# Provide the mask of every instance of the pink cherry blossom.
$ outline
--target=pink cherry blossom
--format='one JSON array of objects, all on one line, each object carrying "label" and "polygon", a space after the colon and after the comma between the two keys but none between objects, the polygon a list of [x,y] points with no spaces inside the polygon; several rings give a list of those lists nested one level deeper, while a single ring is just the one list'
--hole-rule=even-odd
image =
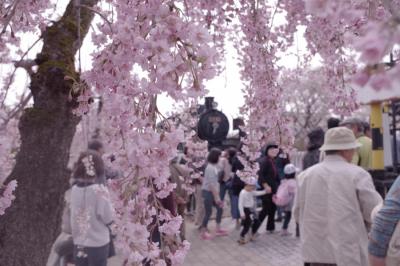
[{"label": "pink cherry blossom", "polygon": [[332,5],[333,1],[325,0],[305,0],[306,6],[306,11],[311,14],[313,14],[317,16],[323,17],[329,14],[332,8]]},{"label": "pink cherry blossom", "polygon": [[359,86],[364,86],[369,81],[370,77],[366,72],[367,71],[358,71],[353,77],[353,82]]},{"label": "pink cherry blossom", "polygon": [[390,89],[392,83],[391,82],[388,76],[383,73],[379,73],[381,74],[376,74],[371,77],[369,82],[368,84],[374,89],[378,91],[382,90],[383,89]]},{"label": "pink cherry blossom", "polygon": [[[105,19],[92,25],[91,41],[96,48],[91,53],[92,67],[83,71],[80,81],[75,81],[74,88],[81,92],[78,98],[79,106],[73,113],[84,116],[77,132],[81,140],[98,129],[109,153],[116,156],[113,166],[119,168],[122,178],[109,183],[111,198],[116,210],[116,221],[113,229],[117,235],[116,243],[127,263],[137,265],[145,260],[155,265],[165,265],[164,257],[169,258],[173,265],[181,265],[189,246],[188,242],[176,243],[174,236],[178,234],[181,217],[176,217],[159,203],[175,189],[175,184],[170,184],[168,164],[177,154],[176,146],[184,141],[188,148],[187,162],[194,169],[203,163],[207,152],[207,144],[198,140],[195,135],[196,117],[185,115],[186,110],[195,109],[198,99],[207,94],[206,82],[224,71],[225,41],[232,42],[239,55],[240,75],[244,85],[244,105],[240,111],[246,119],[244,146],[241,159],[246,168],[240,174],[243,178],[256,175],[258,165],[253,163],[259,155],[259,148],[267,141],[275,140],[285,147],[293,143],[292,118],[285,115],[285,100],[281,80],[284,70],[277,62],[294,43],[296,30],[304,26],[308,52],[298,62],[308,62],[315,55],[320,56],[322,65],[317,78],[324,81],[324,89],[329,96],[329,105],[339,114],[348,114],[358,107],[351,82],[378,90],[395,88],[392,83],[399,82],[398,67],[386,63],[388,52],[393,51],[394,61],[399,61],[396,49],[400,41],[398,14],[394,11],[399,10],[400,1],[377,1],[339,0],[296,0],[264,1],[217,1],[180,0],[174,1],[150,0],[119,1],[118,0],[99,1],[95,9]],[[21,35],[27,32],[37,35],[58,18],[52,1],[6,0],[1,8],[4,29],[0,44],[0,63],[11,65],[16,56],[25,53],[21,49]],[[2,181],[11,170],[19,143],[16,119],[0,130],[0,169]],[[157,98],[159,94],[167,95],[178,102],[185,102],[184,114],[179,115],[181,124],[170,121],[163,127],[156,126],[158,121],[167,120],[157,107]],[[0,213],[11,204],[15,183],[8,183],[0,202]],[[191,192],[191,178],[201,178],[201,173],[197,172],[185,179],[184,188]],[[159,230],[165,247],[150,239],[150,234]],[[373,69],[378,65],[388,66],[380,72],[364,72],[363,69]],[[101,112],[89,101],[102,98]],[[12,80],[11,73],[4,73],[2,83]],[[7,107],[0,106],[0,116],[7,111]],[[286,18],[285,22],[277,22],[277,16]],[[293,72],[294,78],[302,72]],[[0,100],[6,96],[1,92]]]},{"label": "pink cherry blossom", "polygon": [[1,196],[0,194],[0,215],[2,215],[4,214],[6,209],[10,207],[12,202],[15,198],[15,197],[13,194],[17,186],[17,181],[15,180],[11,180],[7,185],[0,189],[0,192],[3,191]]}]

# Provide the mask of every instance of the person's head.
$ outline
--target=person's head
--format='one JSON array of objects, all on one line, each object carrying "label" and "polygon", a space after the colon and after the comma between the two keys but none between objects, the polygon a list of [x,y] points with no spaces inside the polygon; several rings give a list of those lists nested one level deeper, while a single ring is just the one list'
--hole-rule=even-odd
[{"label": "person's head", "polygon": [[366,121],[362,121],[362,123],[364,131],[364,135],[365,135],[370,138],[371,138],[371,131],[370,124]]},{"label": "person's head", "polygon": [[226,150],[222,150],[221,153],[220,157],[228,158],[229,154],[228,156],[228,151]]},{"label": "person's head", "polygon": [[228,158],[230,159],[236,156],[237,152],[238,151],[234,148],[232,147],[227,150]]},{"label": "person's head", "polygon": [[256,189],[257,179],[254,177],[250,177],[245,180],[245,189],[248,191],[252,191]]},{"label": "person's head", "polygon": [[298,170],[293,164],[289,163],[290,164],[286,164],[284,168],[284,172],[285,176],[286,179],[290,179],[295,178],[296,174]]},{"label": "person's head", "polygon": [[93,150],[97,152],[101,155],[105,154],[104,153],[104,148],[102,142],[97,139],[93,139],[91,140],[90,140],[88,144],[88,148],[89,150]]},{"label": "person's head", "polygon": [[355,136],[357,137],[360,135],[364,134],[364,130],[362,120],[361,120],[357,118],[349,118],[345,120],[339,125],[342,126],[346,127],[351,130],[352,130]]},{"label": "person's head", "polygon": [[220,156],[221,154],[221,150],[217,148],[211,148],[211,150],[210,150],[207,158],[207,162],[213,164],[217,164]]},{"label": "person's head", "polygon": [[321,127],[317,127],[309,132],[307,136],[308,136],[308,148],[318,148],[322,146],[324,141],[324,132],[322,128]]},{"label": "person's head", "polygon": [[338,127],[340,123],[340,119],[334,117],[330,117],[327,121],[327,127],[328,129]]},{"label": "person's head", "polygon": [[86,180],[88,181],[96,179],[96,178],[104,175],[104,163],[99,153],[93,150],[87,150],[89,151],[82,152],[79,157],[77,162],[75,163],[73,173],[73,178],[76,180],[82,180],[82,181]]},{"label": "person's head", "polygon": [[327,156],[332,155],[339,155],[343,157],[346,161],[351,162],[353,156],[356,148],[360,147],[361,145],[356,139],[354,133],[349,129],[345,127],[339,127],[333,128],[328,130],[325,135],[324,145],[319,149],[325,152]]},{"label": "person's head", "polygon": [[265,150],[265,155],[271,158],[275,158],[278,154],[279,152],[279,148],[277,144],[273,142],[271,142],[267,144]]}]

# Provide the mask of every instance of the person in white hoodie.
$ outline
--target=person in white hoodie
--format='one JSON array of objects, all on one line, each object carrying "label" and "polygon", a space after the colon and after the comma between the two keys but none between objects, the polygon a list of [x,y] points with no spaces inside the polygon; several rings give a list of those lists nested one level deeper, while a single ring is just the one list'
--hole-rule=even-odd
[{"label": "person in white hoodie", "polygon": [[[257,178],[251,177],[245,181],[245,187],[241,191],[239,195],[239,210],[242,221],[243,226],[238,243],[242,245],[246,243],[245,237],[253,223],[255,219],[253,218],[256,214],[256,202],[254,198],[258,196],[264,195],[271,192],[271,187],[265,187],[265,189],[260,191],[255,191],[257,182]],[[255,234],[256,232],[254,225],[252,233]]]},{"label": "person in white hoodie", "polygon": [[71,228],[74,247],[74,257],[76,266],[106,266],[109,253],[110,243],[110,238],[109,225],[113,222],[114,216],[114,209],[111,203],[107,188],[102,184],[98,184],[97,179],[104,174],[104,164],[99,154],[93,151],[86,151],[81,154],[74,168],[73,175],[76,181],[75,185],[71,189],[70,207],[71,211]]}]

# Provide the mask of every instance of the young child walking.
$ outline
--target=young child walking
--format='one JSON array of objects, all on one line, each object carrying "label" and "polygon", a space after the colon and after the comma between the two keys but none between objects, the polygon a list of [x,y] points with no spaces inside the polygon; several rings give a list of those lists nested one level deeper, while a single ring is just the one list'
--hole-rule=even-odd
[{"label": "young child walking", "polygon": [[[238,205],[243,227],[240,233],[240,238],[237,242],[242,245],[246,243],[245,237],[248,232],[250,228],[255,222],[254,216],[256,215],[256,205],[255,196],[259,196],[264,195],[271,192],[271,188],[267,187],[263,190],[259,191],[255,191],[257,182],[257,178],[251,177],[245,181],[245,187],[241,191],[239,195],[239,201]],[[253,234],[255,233],[253,229]],[[253,220],[252,218],[253,215]]]},{"label": "young child walking", "polygon": [[110,200],[107,188],[102,184],[98,184],[97,179],[104,174],[104,164],[99,154],[94,151],[88,151],[81,154],[74,168],[73,176],[76,181],[71,190],[71,200],[70,204],[71,212],[71,223],[72,235],[74,246],[74,257],[76,266],[106,266],[109,253],[110,243],[110,234],[108,226],[113,222],[114,216],[114,209]]},{"label": "young child walking", "polygon": [[273,196],[273,200],[276,205],[282,208],[284,213],[284,217],[281,235],[284,236],[290,235],[287,230],[291,219],[294,200],[297,189],[297,184],[295,179],[297,168],[292,164],[286,164],[284,170],[285,178],[281,182],[280,186],[278,188],[276,195]]}]

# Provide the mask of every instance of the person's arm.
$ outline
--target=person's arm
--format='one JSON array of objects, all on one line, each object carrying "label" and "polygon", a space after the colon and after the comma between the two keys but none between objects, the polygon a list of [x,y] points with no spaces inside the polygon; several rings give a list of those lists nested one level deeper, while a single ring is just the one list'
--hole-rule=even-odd
[{"label": "person's arm", "polygon": [[360,148],[356,149],[356,151],[353,156],[352,159],[351,163],[355,165],[359,165],[360,156],[359,153],[359,149]]},{"label": "person's arm", "polygon": [[[379,265],[380,260],[386,257],[388,246],[391,239],[396,226],[400,219],[400,177],[398,177],[392,186],[387,195],[383,205],[375,217],[370,234],[369,246],[368,248],[370,256],[371,265]],[[373,261],[376,264],[372,264]]]},{"label": "person's arm", "polygon": [[219,189],[218,176],[218,172],[215,168],[215,172],[213,168],[212,170],[208,171],[208,174],[211,176],[208,176],[210,181],[209,188],[209,189],[212,193],[215,201],[219,206],[220,204],[221,206],[222,202],[219,195]]},{"label": "person's arm", "polygon": [[255,191],[252,192],[254,196],[260,196],[271,193],[271,190],[269,186],[268,187],[268,188],[263,190]]},{"label": "person's arm", "polygon": [[297,178],[297,191],[295,194],[294,200],[293,211],[292,209],[294,220],[295,218],[296,223],[300,223],[300,209],[302,205],[301,198],[301,187],[303,183],[304,177],[304,172],[302,172]]},{"label": "person's arm", "polygon": [[260,168],[258,172],[258,179],[261,186],[266,190],[270,190],[271,188],[267,182],[268,169],[268,165],[265,158],[262,159],[264,160],[260,162]]},{"label": "person's arm", "polygon": [[276,181],[275,178],[277,178],[275,171],[273,171],[273,163],[272,161],[268,161],[264,164],[263,171],[263,178],[264,182],[262,183],[263,187],[266,191],[271,191],[272,193],[276,193],[277,187]]},{"label": "person's arm", "polygon": [[382,203],[382,199],[379,193],[377,192],[373,183],[371,175],[367,172],[363,170],[363,171],[358,174],[356,184],[356,191],[358,198],[362,214],[365,221],[370,224],[371,222],[371,215],[372,211],[378,204]]},{"label": "person's arm", "polygon": [[295,194],[294,200],[293,211],[292,209],[293,216],[295,220],[296,223],[299,223],[300,213],[300,206],[298,196],[298,194]]},{"label": "person's arm", "polygon": [[96,191],[96,195],[98,204],[97,205],[96,214],[101,220],[105,225],[109,225],[114,221],[115,211],[110,199],[109,196],[108,190],[103,185],[101,188]]},{"label": "person's arm", "polygon": [[232,168],[227,159],[225,157],[224,162],[224,181],[228,181],[231,178]]},{"label": "person's arm", "polygon": [[179,166],[179,170],[180,172],[185,178],[189,176],[193,173],[193,170],[189,167],[187,165],[181,164]]},{"label": "person's arm", "polygon": [[369,258],[370,266],[386,266],[385,259],[386,258],[381,258],[374,256],[370,254],[369,253]]},{"label": "person's arm", "polygon": [[214,185],[213,184],[210,188],[216,203],[219,203],[221,201],[220,198],[218,190],[218,186]]},{"label": "person's arm", "polygon": [[241,191],[239,195],[238,205],[240,216],[241,218],[245,217],[244,208],[244,204],[243,206],[244,200],[244,195]]}]

